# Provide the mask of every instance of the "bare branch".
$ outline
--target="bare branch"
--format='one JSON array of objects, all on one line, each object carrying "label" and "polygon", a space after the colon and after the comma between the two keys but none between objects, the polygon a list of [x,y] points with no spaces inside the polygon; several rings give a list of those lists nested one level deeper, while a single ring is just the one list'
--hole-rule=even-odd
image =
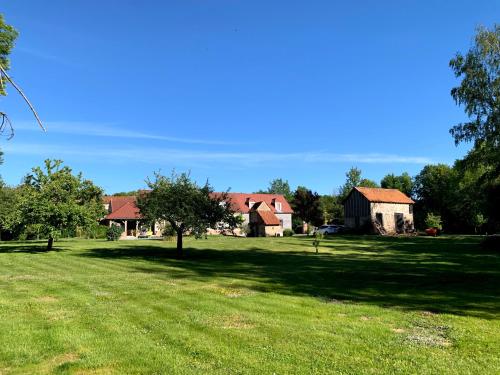
[{"label": "bare branch", "polygon": [[0,135],[4,133],[5,131],[9,131],[10,135],[6,138],[9,140],[14,137],[14,129],[10,120],[6,114],[2,112],[0,112],[1,123],[0,124]]},{"label": "bare branch", "polygon": [[[46,128],[43,125],[35,109],[29,100],[18,85],[16,84],[6,72],[2,66],[0,64],[0,72],[13,86],[23,98],[30,108],[36,119],[39,125],[44,132],[46,132]],[[4,113],[3,115],[5,117],[6,117]]]}]

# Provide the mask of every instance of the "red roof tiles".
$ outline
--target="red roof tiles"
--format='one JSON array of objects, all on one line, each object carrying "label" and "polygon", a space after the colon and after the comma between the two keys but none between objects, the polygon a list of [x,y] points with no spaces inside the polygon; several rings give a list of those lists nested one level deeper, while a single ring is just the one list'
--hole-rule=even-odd
[{"label": "red roof tiles", "polygon": [[353,188],[361,193],[365,198],[371,202],[390,203],[410,204],[414,204],[415,202],[399,190],[395,189],[374,188],[360,187]]},{"label": "red roof tiles", "polygon": [[107,215],[106,215],[105,219],[116,219],[137,220],[142,218],[142,217],[138,208],[136,205],[136,196],[107,196],[103,198],[105,204],[110,204],[110,208],[111,212]]},{"label": "red roof tiles", "polygon": [[[250,209],[249,202],[253,202],[255,203],[263,201],[269,206],[274,213],[294,213],[290,205],[284,197],[283,195],[277,194],[259,194],[237,193],[227,193],[228,197],[231,201],[232,209],[237,212],[242,213],[248,213]],[[277,203],[281,203],[281,211],[277,210]],[[213,193],[216,194],[222,194],[220,193]],[[272,203],[274,198],[274,204]]]},{"label": "red roof tiles", "polygon": [[269,211],[261,211],[257,210],[254,212],[257,212],[259,216],[262,220],[265,225],[272,225],[272,226],[276,225],[280,225],[280,221],[279,219],[273,212]]}]

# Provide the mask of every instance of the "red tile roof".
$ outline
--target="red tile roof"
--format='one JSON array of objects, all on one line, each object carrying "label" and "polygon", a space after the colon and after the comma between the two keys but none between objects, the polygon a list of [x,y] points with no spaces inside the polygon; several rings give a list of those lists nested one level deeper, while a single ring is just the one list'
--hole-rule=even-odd
[{"label": "red tile roof", "polygon": [[[238,193],[227,193],[228,197],[231,201],[232,209],[237,212],[242,213],[248,213],[250,209],[249,205],[247,204],[247,200],[257,203],[262,201],[266,203],[271,209],[273,213],[293,213],[292,208],[283,195],[277,194],[260,194]],[[281,211],[277,211],[275,205],[273,205],[273,199],[277,202],[281,202]],[[214,193],[214,195],[220,194],[222,193]]]},{"label": "red tile roof", "polygon": [[105,216],[105,219],[118,219],[137,220],[142,218],[142,217],[138,208],[136,205],[136,196],[105,196],[104,199],[104,203],[110,205],[111,212]]},{"label": "red tile roof", "polygon": [[390,203],[413,204],[415,202],[399,190],[395,189],[374,188],[360,187],[355,187],[355,189],[361,193],[365,198],[371,202]]},{"label": "red tile roof", "polygon": [[261,211],[257,210],[254,212],[257,212],[260,217],[265,225],[280,225],[280,221],[279,219],[273,212],[269,211]]}]

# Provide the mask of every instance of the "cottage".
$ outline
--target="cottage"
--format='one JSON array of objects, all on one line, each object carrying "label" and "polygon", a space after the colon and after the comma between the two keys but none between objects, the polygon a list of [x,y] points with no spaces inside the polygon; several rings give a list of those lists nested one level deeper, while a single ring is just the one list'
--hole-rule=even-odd
[{"label": "cottage", "polygon": [[387,233],[404,233],[414,231],[413,208],[414,201],[397,189],[354,187],[344,200],[344,209],[345,223],[346,227],[353,229],[364,229],[369,232],[384,234]]},{"label": "cottage", "polygon": [[[236,215],[241,215],[243,219],[242,226],[248,228],[249,235],[256,236],[282,236],[285,229],[292,229],[292,216],[293,210],[283,195],[277,194],[261,194],[239,193],[227,193],[227,198],[231,203],[231,207]],[[242,234],[238,229],[235,234]]]},{"label": "cottage", "polygon": [[152,228],[144,228],[144,224],[139,209],[136,204],[138,199],[134,196],[104,196],[104,207],[107,213],[107,215],[101,220],[101,224],[109,226],[114,225],[118,225],[123,228],[122,238],[131,237],[137,237],[141,234],[141,229],[145,229],[152,234],[161,233],[161,226],[156,222]]}]

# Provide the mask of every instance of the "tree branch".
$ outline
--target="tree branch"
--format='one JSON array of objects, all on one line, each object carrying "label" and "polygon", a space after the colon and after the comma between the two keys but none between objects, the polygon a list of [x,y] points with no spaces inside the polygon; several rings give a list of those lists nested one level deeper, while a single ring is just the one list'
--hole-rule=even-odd
[{"label": "tree branch", "polygon": [[35,109],[29,100],[18,85],[16,84],[6,72],[2,66],[0,64],[0,71],[1,73],[13,86],[23,98],[30,108],[36,119],[41,129],[46,133],[46,129],[43,125]]}]

